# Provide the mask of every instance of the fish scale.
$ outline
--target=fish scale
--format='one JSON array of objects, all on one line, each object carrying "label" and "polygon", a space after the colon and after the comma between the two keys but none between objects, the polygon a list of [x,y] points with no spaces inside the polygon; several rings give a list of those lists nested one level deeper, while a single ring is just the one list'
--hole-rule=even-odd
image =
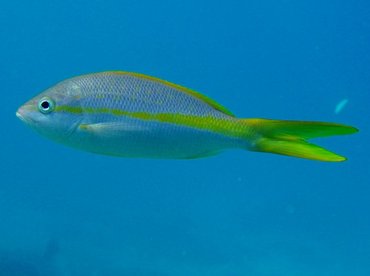
[{"label": "fish scale", "polygon": [[[90,77],[83,76],[72,79],[77,85],[83,87],[82,92],[85,98],[83,102],[83,107],[105,107],[115,109],[121,109],[133,112],[166,113],[176,113],[198,115],[211,115],[217,117],[226,116],[219,112],[198,98],[192,97],[185,93],[179,93],[178,89],[163,85],[152,80],[146,79],[141,79],[131,75],[114,75],[107,73],[106,74]],[[98,95],[104,95],[100,98]]]}]

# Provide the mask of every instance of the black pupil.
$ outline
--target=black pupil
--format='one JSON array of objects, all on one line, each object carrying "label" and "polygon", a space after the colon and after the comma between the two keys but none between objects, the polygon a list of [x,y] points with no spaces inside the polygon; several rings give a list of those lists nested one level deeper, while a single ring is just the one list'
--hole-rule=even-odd
[{"label": "black pupil", "polygon": [[43,109],[47,109],[51,106],[50,105],[48,101],[43,101],[41,104],[41,105]]}]

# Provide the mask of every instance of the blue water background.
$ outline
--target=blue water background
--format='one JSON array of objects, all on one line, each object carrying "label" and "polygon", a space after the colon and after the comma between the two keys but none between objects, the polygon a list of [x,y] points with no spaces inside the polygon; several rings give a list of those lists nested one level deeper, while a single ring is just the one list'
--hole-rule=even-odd
[{"label": "blue water background", "polygon": [[[366,0],[352,1],[299,1],[277,0],[223,1],[134,1],[94,0],[87,1],[55,0],[25,1],[3,1],[0,5],[1,129],[0,186],[0,275],[63,276],[67,275],[208,276],[370,275],[370,167],[369,163],[370,81],[370,2]],[[316,140],[321,144],[348,157],[349,161],[341,163],[323,163],[267,154],[231,150],[211,158],[182,161],[109,158],[78,151],[56,144],[37,135],[15,117],[16,108],[35,95],[59,81],[72,76],[104,70],[126,70],[154,75],[197,90],[220,102],[241,117],[334,121],[356,126],[361,130],[360,134]],[[350,100],[340,113],[335,114],[335,107],[343,99]]]}]

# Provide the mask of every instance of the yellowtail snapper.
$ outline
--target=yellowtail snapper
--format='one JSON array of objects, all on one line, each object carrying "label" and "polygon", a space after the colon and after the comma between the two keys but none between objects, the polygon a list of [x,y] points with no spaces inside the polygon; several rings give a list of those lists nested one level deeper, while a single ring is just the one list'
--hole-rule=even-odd
[{"label": "yellowtail snapper", "polygon": [[346,158],[306,141],[312,138],[357,133],[357,128],[340,124],[320,122],[275,120],[255,118],[243,119],[237,118],[228,110],[213,100],[199,93],[179,85],[146,75],[130,72],[110,71],[83,75],[68,79],[59,83],[22,105],[16,113],[21,120],[39,133],[55,141],[80,149],[100,154],[129,157],[187,159],[204,157],[214,155],[226,149],[236,148],[260,152],[266,152],[322,161],[344,161]]}]

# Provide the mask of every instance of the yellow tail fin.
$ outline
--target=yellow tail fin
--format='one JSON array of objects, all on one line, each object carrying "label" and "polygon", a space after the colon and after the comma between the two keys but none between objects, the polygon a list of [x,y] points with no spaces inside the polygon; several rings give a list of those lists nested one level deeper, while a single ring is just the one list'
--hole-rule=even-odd
[{"label": "yellow tail fin", "polygon": [[272,120],[264,119],[243,119],[242,121],[252,128],[255,132],[256,137],[251,150],[263,152],[267,152],[284,155],[315,160],[333,162],[337,162],[346,160],[346,158],[316,145],[306,142],[311,138],[350,134],[357,132],[358,131],[355,127],[332,123],[319,122],[297,121]]}]

